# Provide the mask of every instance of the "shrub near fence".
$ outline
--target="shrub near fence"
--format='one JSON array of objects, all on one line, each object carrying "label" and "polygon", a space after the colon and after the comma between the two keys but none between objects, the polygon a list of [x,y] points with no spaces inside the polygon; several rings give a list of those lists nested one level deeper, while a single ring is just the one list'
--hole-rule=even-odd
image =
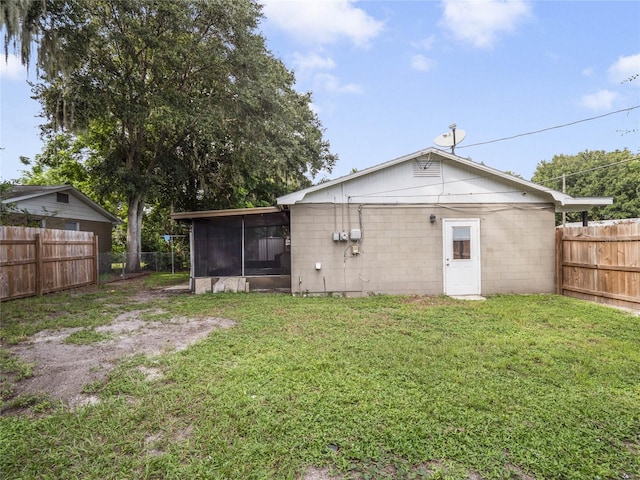
[{"label": "shrub near fence", "polygon": [[97,283],[98,277],[97,272],[98,238],[91,232],[84,232],[49,229],[2,226],[0,230],[0,300],[4,300],[32,296]]},{"label": "shrub near fence", "polygon": [[570,227],[558,228],[556,232],[556,269],[557,293],[584,299],[625,307],[640,308],[640,223],[622,223],[616,225],[581,227]]}]

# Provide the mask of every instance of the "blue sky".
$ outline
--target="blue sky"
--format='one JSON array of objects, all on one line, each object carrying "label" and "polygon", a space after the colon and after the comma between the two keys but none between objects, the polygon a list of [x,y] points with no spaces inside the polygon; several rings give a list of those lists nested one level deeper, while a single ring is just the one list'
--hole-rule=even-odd
[{"label": "blue sky", "polygon": [[[555,154],[575,154],[585,150],[613,150],[626,148],[640,154],[640,108],[536,134],[483,145],[477,144],[604,115],[640,105],[640,80],[624,81],[640,71],[640,1],[499,1],[495,0],[393,1],[355,1],[341,0],[307,1],[263,0],[265,18],[260,26],[270,50],[295,72],[298,90],[313,93],[313,104],[339,161],[329,178],[348,174],[354,167],[360,170],[433,145],[434,138],[447,131],[451,123],[466,131],[466,139],[456,148],[456,154],[504,171],[509,170],[529,179],[540,161],[552,159]],[[35,80],[34,70],[28,74],[12,56],[0,69],[2,121],[0,139],[3,148],[0,172],[2,179],[15,179],[23,168],[18,159],[20,155],[32,157],[43,148],[38,137],[39,105],[31,99],[26,79]]]}]

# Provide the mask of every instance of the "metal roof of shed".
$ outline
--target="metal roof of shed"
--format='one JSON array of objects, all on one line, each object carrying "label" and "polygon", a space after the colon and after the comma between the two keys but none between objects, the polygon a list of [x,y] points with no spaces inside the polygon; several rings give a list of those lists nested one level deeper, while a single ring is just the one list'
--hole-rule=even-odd
[{"label": "metal roof of shed", "polygon": [[182,220],[199,219],[221,217],[256,215],[278,213],[282,212],[282,209],[278,207],[254,207],[252,208],[245,208],[231,209],[215,210],[201,211],[183,212],[171,213],[171,220]]}]

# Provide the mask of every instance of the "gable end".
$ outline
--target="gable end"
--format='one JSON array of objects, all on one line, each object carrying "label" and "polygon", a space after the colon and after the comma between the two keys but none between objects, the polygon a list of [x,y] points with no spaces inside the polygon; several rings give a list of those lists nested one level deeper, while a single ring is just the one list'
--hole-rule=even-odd
[{"label": "gable end", "polygon": [[441,175],[441,163],[439,160],[435,160],[429,158],[425,159],[415,159],[413,167],[413,177],[434,177],[439,178]]}]

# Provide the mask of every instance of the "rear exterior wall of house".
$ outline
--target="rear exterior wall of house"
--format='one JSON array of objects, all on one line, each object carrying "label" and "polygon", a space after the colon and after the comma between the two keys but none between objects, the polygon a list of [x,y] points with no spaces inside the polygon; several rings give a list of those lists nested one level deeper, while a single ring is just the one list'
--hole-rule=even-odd
[{"label": "rear exterior wall of house", "polygon": [[[373,294],[417,294],[438,295],[444,292],[443,267],[443,219],[480,219],[481,291],[483,295],[503,293],[550,293],[554,291],[555,255],[554,209],[551,205],[537,204],[426,205],[298,204],[290,206],[291,222],[292,294],[325,294],[336,293],[354,296]],[[349,232],[353,229],[361,229],[361,240],[333,241],[333,232]],[[435,215],[435,222],[431,223],[430,215]]]}]

